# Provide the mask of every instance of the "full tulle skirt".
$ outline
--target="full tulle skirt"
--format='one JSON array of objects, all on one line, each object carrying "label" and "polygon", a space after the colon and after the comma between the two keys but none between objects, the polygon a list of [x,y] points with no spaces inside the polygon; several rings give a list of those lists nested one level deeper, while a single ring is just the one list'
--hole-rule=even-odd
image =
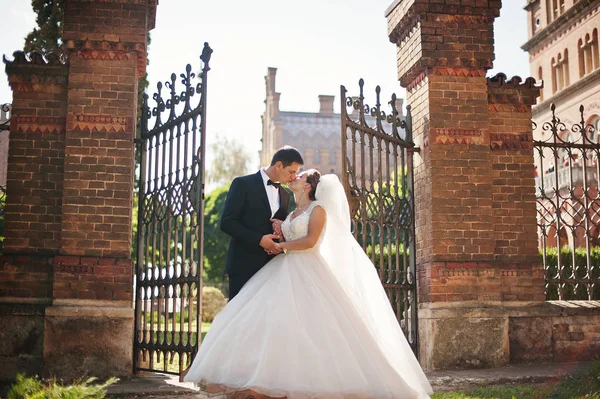
[{"label": "full tulle skirt", "polygon": [[[225,307],[216,317],[199,350],[184,380],[229,391],[250,390],[273,397],[286,397],[290,399],[327,398],[390,398],[417,399],[428,398],[431,390],[396,321],[383,320],[380,327],[376,318],[364,316],[364,305],[351,298],[318,250],[279,255],[262,268]],[[405,341],[391,345],[384,342],[386,336]],[[378,332],[378,328],[393,329],[387,334]],[[377,295],[385,295],[379,283]]]}]

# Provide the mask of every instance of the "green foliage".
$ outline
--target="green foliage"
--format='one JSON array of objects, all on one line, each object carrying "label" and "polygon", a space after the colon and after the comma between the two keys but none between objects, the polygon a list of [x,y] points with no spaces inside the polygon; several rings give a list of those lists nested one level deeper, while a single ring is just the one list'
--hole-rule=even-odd
[{"label": "green foliage", "polygon": [[8,393],[7,399],[101,399],[106,397],[106,387],[118,381],[116,378],[111,378],[104,383],[100,384],[94,384],[97,378],[90,378],[84,381],[78,381],[70,385],[65,386],[57,383],[56,381],[42,382],[37,377],[33,378],[29,378],[22,374],[17,374],[16,381],[11,387]]},{"label": "green foliage", "polygon": [[[382,256],[383,255],[384,264],[391,262],[395,263],[395,258],[397,254],[398,250],[396,245],[386,245],[382,247],[378,244],[374,245],[376,246],[368,245],[365,251],[367,255],[373,262],[376,267],[378,267]],[[400,246],[400,252],[403,253],[403,246]],[[400,257],[400,262],[402,262],[402,257]]]},{"label": "green foliage", "polygon": [[62,8],[64,2],[60,0],[31,0],[33,10],[37,15],[36,19],[37,27],[25,37],[24,52],[38,51],[42,53],[56,52],[62,48],[62,26],[63,12]]},{"label": "green foliage", "polygon": [[202,322],[212,322],[217,314],[221,311],[225,304],[225,297],[222,292],[218,288],[214,287],[203,287],[202,296]]},{"label": "green foliage", "polygon": [[[567,247],[563,247],[560,251],[560,257],[562,268],[562,278],[569,278],[574,272],[575,278],[584,278],[587,274],[587,253],[585,248],[577,248],[573,257],[573,250]],[[559,251],[555,246],[554,248],[546,248],[546,261],[545,268],[546,278],[559,278],[558,265]],[[584,286],[576,287],[572,285],[566,285],[564,289],[565,297],[562,299],[569,300],[588,300],[588,295]],[[593,266],[591,279],[600,279],[600,247],[592,247],[590,250],[590,259]],[[547,289],[547,300],[559,300],[558,287],[554,284],[550,284]],[[594,299],[600,299],[600,286],[596,285],[592,297]],[[540,254],[543,262],[543,253]]]},{"label": "green foliage", "polygon": [[229,240],[229,236],[220,230],[220,221],[229,188],[229,186],[222,186],[212,191],[205,199],[204,220],[204,242],[203,277],[206,284],[217,284],[222,280],[224,273],[226,256]]},{"label": "green foliage", "polygon": [[228,184],[236,177],[241,176],[246,174],[248,170],[250,162],[250,156],[241,142],[221,136],[216,136],[215,142],[210,147],[214,160],[211,166],[207,171],[207,178],[209,182],[220,184]]}]

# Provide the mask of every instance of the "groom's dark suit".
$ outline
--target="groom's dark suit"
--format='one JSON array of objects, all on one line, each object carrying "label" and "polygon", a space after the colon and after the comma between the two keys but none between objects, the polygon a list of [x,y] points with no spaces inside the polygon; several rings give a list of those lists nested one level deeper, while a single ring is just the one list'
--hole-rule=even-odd
[{"label": "groom's dark suit", "polygon": [[[231,236],[226,262],[225,272],[229,275],[229,299],[233,298],[247,281],[274,256],[267,254],[259,244],[264,235],[273,233],[271,218],[271,211],[261,172],[254,174],[235,178],[232,183],[226,200],[220,226],[222,231]],[[280,208],[272,218],[283,220],[287,217],[290,197],[287,191],[279,186]]]}]

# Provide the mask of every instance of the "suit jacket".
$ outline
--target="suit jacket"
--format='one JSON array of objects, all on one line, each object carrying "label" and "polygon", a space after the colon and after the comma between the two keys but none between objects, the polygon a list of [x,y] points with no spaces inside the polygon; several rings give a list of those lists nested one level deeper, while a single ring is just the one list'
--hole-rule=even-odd
[{"label": "suit jacket", "polygon": [[[259,244],[263,235],[273,233],[271,218],[271,210],[262,177],[260,171],[255,174],[235,178],[232,183],[226,199],[220,225],[221,230],[231,237],[227,254],[225,272],[231,274],[245,275],[248,279],[264,266],[273,256],[267,254]],[[289,212],[290,196],[286,190],[280,187],[279,189],[280,207],[273,217],[280,220],[285,220]]]}]

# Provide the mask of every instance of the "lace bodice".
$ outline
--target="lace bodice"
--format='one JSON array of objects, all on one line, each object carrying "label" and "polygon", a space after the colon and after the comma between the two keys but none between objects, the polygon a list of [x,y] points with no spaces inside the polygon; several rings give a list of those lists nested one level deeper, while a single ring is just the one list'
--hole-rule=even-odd
[{"label": "lace bodice", "polygon": [[[282,232],[286,240],[289,241],[296,240],[307,236],[308,232],[308,227],[311,213],[315,206],[320,205],[318,201],[313,201],[311,204],[303,213],[291,220],[291,212],[282,224]],[[317,249],[321,242],[323,236],[322,232],[320,238],[315,247],[304,251],[309,251]],[[293,252],[299,252],[298,250]]]}]

